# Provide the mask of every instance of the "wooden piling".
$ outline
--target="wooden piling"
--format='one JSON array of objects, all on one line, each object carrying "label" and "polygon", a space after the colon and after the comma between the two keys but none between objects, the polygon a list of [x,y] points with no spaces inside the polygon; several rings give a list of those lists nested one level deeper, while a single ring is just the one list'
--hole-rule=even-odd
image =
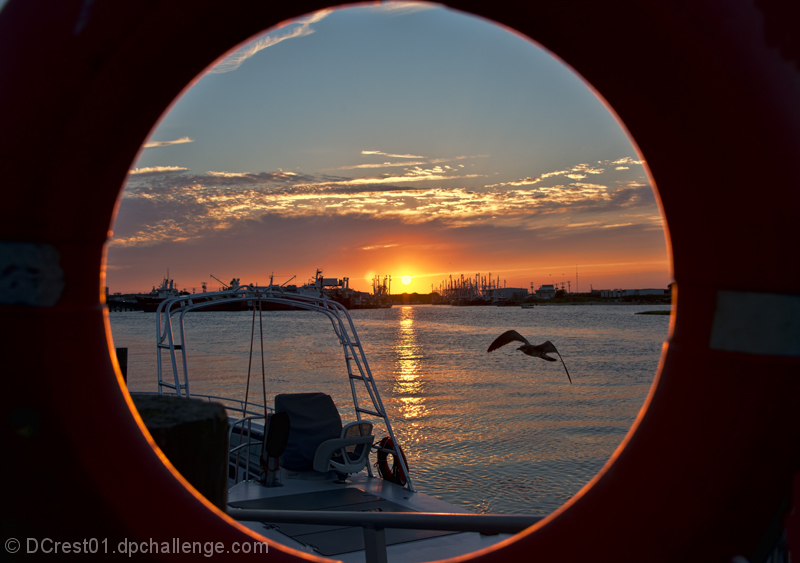
[{"label": "wooden piling", "polygon": [[227,501],[228,435],[228,422],[226,412],[222,405],[197,399],[190,399],[164,395],[132,395],[133,401],[146,426],[156,443],[179,472],[204,496],[222,510],[226,509]]}]

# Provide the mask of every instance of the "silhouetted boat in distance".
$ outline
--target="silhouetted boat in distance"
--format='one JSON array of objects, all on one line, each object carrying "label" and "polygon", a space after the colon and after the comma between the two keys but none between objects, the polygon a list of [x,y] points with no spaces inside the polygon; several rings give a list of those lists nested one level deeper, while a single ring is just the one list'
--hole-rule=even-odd
[{"label": "silhouetted boat in distance", "polygon": [[[187,300],[196,303],[211,301],[219,301],[219,303],[205,307],[200,310],[207,311],[244,311],[248,310],[248,302],[232,301],[228,297],[209,294],[191,294],[185,291],[179,291],[174,283],[173,279],[164,278],[161,285],[158,288],[154,287],[148,294],[140,294],[135,296],[137,302],[144,312],[156,312],[160,304],[167,299],[185,296]],[[225,289],[233,289],[233,283],[238,287],[239,280],[234,278],[231,283],[232,285]]]},{"label": "silhouetted boat in distance", "polygon": [[146,312],[155,312],[159,304],[167,298],[176,297],[184,294],[188,295],[188,292],[179,292],[172,279],[164,278],[161,284],[158,288],[154,287],[149,293],[143,294],[139,294],[134,296],[141,309]]},{"label": "silhouetted boat in distance", "polygon": [[[349,310],[360,309],[391,308],[390,277],[386,276],[382,281],[377,275],[373,281],[373,294],[354,290],[349,287],[349,278],[324,278],[319,268],[313,279],[301,285],[274,284],[271,275],[269,285],[266,289],[288,294],[312,297],[325,297],[337,302]],[[179,290],[173,280],[166,277],[158,288],[154,287],[149,293],[134,295],[138,304],[144,312],[156,312],[160,304],[167,299],[185,297],[187,303],[204,303],[212,300],[216,303],[197,309],[201,311],[245,311],[260,306],[256,301],[232,300],[230,292],[245,291],[256,286],[240,284],[240,278],[233,278],[228,285],[215,277],[223,286],[219,292],[207,292],[203,282],[203,293],[195,294]],[[291,304],[265,301],[260,304],[262,311],[289,310],[296,309]]]}]

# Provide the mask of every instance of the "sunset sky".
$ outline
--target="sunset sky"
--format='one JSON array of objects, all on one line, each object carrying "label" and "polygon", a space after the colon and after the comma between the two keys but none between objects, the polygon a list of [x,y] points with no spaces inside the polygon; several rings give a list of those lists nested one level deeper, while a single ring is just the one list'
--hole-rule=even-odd
[{"label": "sunset sky", "polygon": [[[107,284],[111,292],[147,291],[169,273],[181,288],[219,287],[209,275],[265,285],[273,272],[276,282],[304,283],[321,267],[326,277],[349,277],[351,288],[370,290],[373,275],[392,275],[392,292],[428,292],[449,276],[491,275],[512,288],[570,280],[574,291],[577,266],[580,289],[666,287],[671,281],[662,221],[643,163],[618,123],[582,80],[554,57],[527,40],[482,20],[431,4],[392,4],[319,12],[273,30],[222,56],[174,105],[152,132],[131,170],[108,248]],[[413,276],[410,285],[402,285],[400,276]]]}]

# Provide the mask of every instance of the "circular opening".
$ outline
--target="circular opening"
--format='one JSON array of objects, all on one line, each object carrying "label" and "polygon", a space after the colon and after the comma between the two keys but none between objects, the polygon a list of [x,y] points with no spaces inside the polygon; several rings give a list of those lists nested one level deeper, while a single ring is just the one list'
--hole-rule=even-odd
[{"label": "circular opening", "polygon": [[[130,174],[107,257],[109,295],[138,292],[172,276],[189,293],[220,286],[208,273],[246,283],[303,283],[317,267],[358,291],[372,292],[391,275],[403,295],[393,308],[356,311],[353,316],[419,490],[473,512],[547,515],[576,493],[605,463],[632,424],[652,383],[669,317],[634,315],[647,310],[670,310],[662,301],[670,278],[662,223],[645,167],[620,125],[578,76],[542,49],[484,20],[430,4],[391,4],[318,12],[268,32],[224,58],[183,95],[152,133]],[[249,313],[212,313],[187,328],[223,333],[190,367],[208,387],[194,391],[242,395]],[[334,340],[319,340],[300,314],[277,313],[281,323],[266,363],[270,394],[298,389],[286,372],[325,370],[339,360]],[[121,311],[110,318],[116,346],[128,346],[130,391],[154,390],[153,316]],[[510,328],[538,343],[551,340],[566,364],[528,357],[508,345],[487,355],[488,344]],[[436,305],[434,297],[492,297],[512,303],[515,289],[540,291],[533,308]],[[595,290],[650,289],[663,295],[596,295]],[[556,291],[576,305],[553,306]],[[342,378],[336,400],[347,399],[347,382]]]}]

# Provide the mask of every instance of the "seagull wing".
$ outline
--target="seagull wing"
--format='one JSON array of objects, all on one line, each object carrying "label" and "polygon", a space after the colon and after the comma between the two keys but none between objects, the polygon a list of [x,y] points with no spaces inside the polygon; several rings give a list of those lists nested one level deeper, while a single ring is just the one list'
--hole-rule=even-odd
[{"label": "seagull wing", "polygon": [[564,367],[569,380],[570,384],[572,383],[571,378],[562,357],[554,345],[549,341],[547,341],[540,345],[539,346],[543,352],[548,353],[556,353],[561,360]]},{"label": "seagull wing", "polygon": [[487,352],[491,352],[511,342],[517,341],[529,345],[530,343],[520,334],[514,330],[508,330],[495,339],[490,345]]}]

